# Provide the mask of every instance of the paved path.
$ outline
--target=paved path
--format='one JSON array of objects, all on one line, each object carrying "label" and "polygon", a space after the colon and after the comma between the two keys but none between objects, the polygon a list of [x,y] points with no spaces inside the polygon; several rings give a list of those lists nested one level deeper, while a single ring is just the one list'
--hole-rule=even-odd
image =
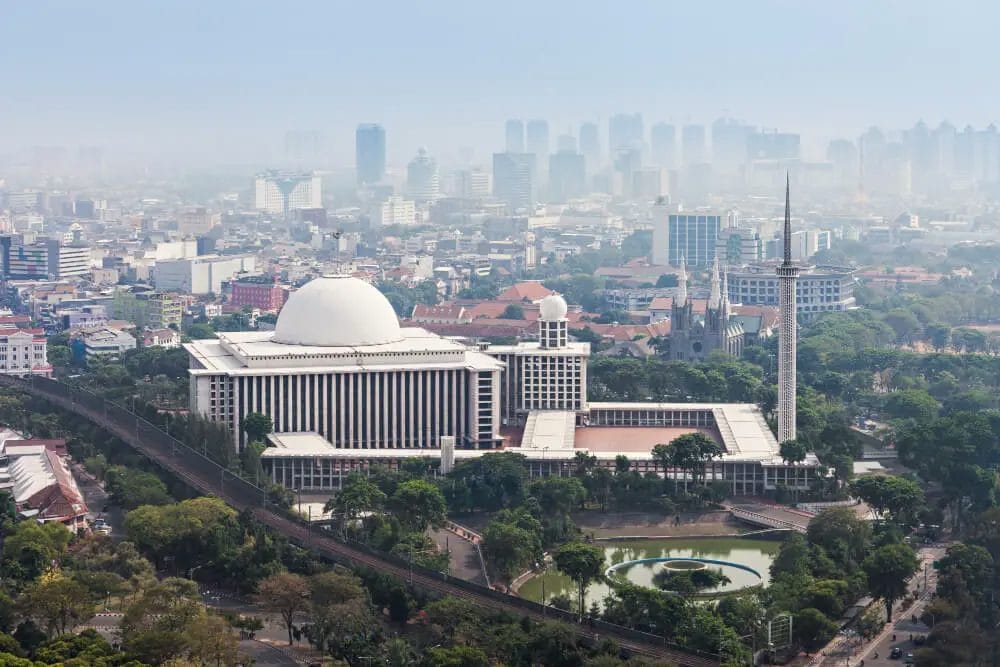
[{"label": "paved path", "polygon": [[428,533],[442,552],[447,549],[451,550],[450,575],[482,585],[487,585],[484,577],[479,556],[474,545],[470,542],[445,529],[436,530],[432,529]]}]

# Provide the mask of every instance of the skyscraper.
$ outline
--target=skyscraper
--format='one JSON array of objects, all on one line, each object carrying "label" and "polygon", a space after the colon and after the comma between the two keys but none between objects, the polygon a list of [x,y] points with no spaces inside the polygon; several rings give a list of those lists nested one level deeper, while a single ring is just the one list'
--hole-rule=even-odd
[{"label": "skyscraper", "polygon": [[579,151],[584,157],[588,172],[592,173],[600,168],[601,156],[599,133],[598,126],[594,123],[589,122],[581,125],[579,132]]},{"label": "skyscraper", "polygon": [[619,114],[612,116],[609,122],[609,154],[614,156],[619,149],[642,149],[644,141],[644,129],[642,115],[636,112],[635,114]]},{"label": "skyscraper", "polygon": [[669,169],[675,169],[677,165],[676,131],[673,125],[665,123],[656,123],[651,130],[651,148],[652,160],[655,165]]},{"label": "skyscraper", "polygon": [[682,157],[684,166],[686,167],[707,162],[705,129],[703,125],[685,125],[682,129],[682,134],[681,138],[682,146]]},{"label": "skyscraper", "polygon": [[552,201],[561,202],[585,194],[586,178],[585,158],[580,154],[571,150],[562,150],[549,157],[549,177],[550,181],[549,194]]},{"label": "skyscraper", "polygon": [[731,118],[718,118],[712,125],[712,164],[714,171],[718,174],[728,175],[738,174],[742,171],[748,160],[748,136],[753,128],[744,125]]},{"label": "skyscraper", "polygon": [[433,200],[438,198],[440,194],[440,186],[438,168],[436,161],[427,152],[425,148],[421,147],[414,158],[408,163],[407,176],[407,192],[416,202],[424,202]]},{"label": "skyscraper", "polygon": [[525,130],[524,123],[518,119],[511,119],[506,121],[505,128],[505,152],[510,153],[525,153]]},{"label": "skyscraper", "polygon": [[722,226],[722,217],[718,215],[702,215],[670,214],[671,207],[664,202],[653,207],[653,239],[651,256],[653,264],[677,266],[683,256],[691,266],[710,266],[715,259],[719,235]]},{"label": "skyscraper", "polygon": [[527,153],[496,153],[493,157],[493,178],[494,196],[507,204],[511,211],[528,208],[534,200],[535,155]]},{"label": "skyscraper", "polygon": [[796,310],[796,286],[799,270],[791,261],[790,187],[788,177],[786,174],[786,195],[783,237],[784,255],[782,264],[776,269],[779,282],[779,308],[780,314],[778,368],[778,442],[782,443],[796,438]]},{"label": "skyscraper", "polygon": [[385,129],[379,124],[360,124],[356,131],[356,166],[357,180],[360,185],[373,184],[381,182],[385,174],[386,162],[386,148]]},{"label": "skyscraper", "polygon": [[548,161],[546,159],[549,154],[549,129],[547,121],[535,119],[537,120],[529,120],[526,125],[526,152],[536,155],[536,164],[541,164]]}]

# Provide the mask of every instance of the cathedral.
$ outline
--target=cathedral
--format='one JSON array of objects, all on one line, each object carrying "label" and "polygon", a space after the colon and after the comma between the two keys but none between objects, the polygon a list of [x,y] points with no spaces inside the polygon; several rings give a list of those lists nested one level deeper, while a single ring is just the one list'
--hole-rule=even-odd
[{"label": "cathedral", "polygon": [[678,277],[678,290],[671,307],[671,327],[669,337],[669,358],[675,360],[702,360],[718,349],[734,356],[739,356],[743,353],[744,331],[742,325],[733,318],[728,297],[727,278],[723,275],[721,279],[718,258],[713,263],[710,293],[703,316],[694,313],[692,300],[688,296],[688,279],[685,259],[682,255]]}]

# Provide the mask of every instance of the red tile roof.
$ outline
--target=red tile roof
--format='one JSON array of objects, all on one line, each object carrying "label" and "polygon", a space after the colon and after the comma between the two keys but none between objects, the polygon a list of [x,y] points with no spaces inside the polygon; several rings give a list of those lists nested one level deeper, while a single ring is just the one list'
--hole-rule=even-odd
[{"label": "red tile roof", "polygon": [[527,300],[532,301],[539,300],[555,292],[547,288],[538,281],[526,281],[513,285],[508,288],[495,299],[498,301],[518,301]]}]

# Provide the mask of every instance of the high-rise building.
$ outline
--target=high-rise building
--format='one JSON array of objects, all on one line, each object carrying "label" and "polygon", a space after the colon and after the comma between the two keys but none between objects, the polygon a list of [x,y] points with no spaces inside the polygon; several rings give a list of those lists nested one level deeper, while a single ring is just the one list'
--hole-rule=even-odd
[{"label": "high-rise building", "polygon": [[511,211],[526,209],[531,206],[534,200],[534,189],[536,156],[529,153],[496,153],[493,157],[493,184],[494,196],[507,204]]},{"label": "high-rise building", "polygon": [[722,215],[690,214],[671,214],[669,205],[659,204],[653,207],[653,230],[652,263],[656,265],[668,265],[677,266],[683,256],[689,266],[710,266],[715,260],[719,236],[722,225]]},{"label": "high-rise building", "polygon": [[634,196],[635,177],[642,167],[641,152],[638,148],[618,148],[615,153],[612,190],[614,194],[627,198]]},{"label": "high-rise building", "polygon": [[425,202],[437,199],[440,195],[440,183],[437,163],[422,146],[418,151],[416,157],[409,162],[407,170],[407,193],[417,202]]},{"label": "high-rise building", "polygon": [[416,224],[417,218],[415,202],[396,195],[392,195],[387,198],[387,200],[377,205],[375,213],[376,223],[383,226],[396,225],[402,225],[404,226]]},{"label": "high-rise building", "polygon": [[574,151],[560,151],[549,157],[549,194],[552,201],[562,202],[572,198],[581,196],[586,193],[586,170],[584,156]]},{"label": "high-rise building", "polygon": [[677,165],[677,151],[675,126],[665,123],[656,123],[651,130],[651,157],[654,164],[667,169],[675,169]]},{"label": "high-rise building", "polygon": [[763,245],[761,237],[756,230],[738,227],[724,227],[720,232],[717,242],[716,255],[725,265],[733,267],[746,265],[760,262],[763,258]]},{"label": "high-rise building", "polygon": [[792,263],[790,251],[791,245],[790,185],[786,175],[786,194],[784,228],[784,255],[782,264],[776,269],[779,282],[779,308],[780,312],[778,366],[778,443],[796,439],[796,339],[797,335],[796,318],[797,313],[796,296],[796,285],[799,269]]},{"label": "high-rise building", "polygon": [[534,120],[529,120],[526,125],[526,152],[536,155],[536,163],[540,164],[547,161],[546,158],[549,154],[549,132],[548,121],[538,119]]},{"label": "high-rise building", "polygon": [[716,173],[730,178],[735,175],[741,174],[748,160],[748,137],[752,131],[751,127],[742,124],[731,118],[718,118],[712,125],[712,163],[713,169]]},{"label": "high-rise building", "polygon": [[285,158],[298,166],[302,164],[314,166],[322,157],[322,134],[317,130],[291,130],[285,133]]},{"label": "high-rise building", "polygon": [[525,129],[523,121],[516,119],[511,119],[506,121],[505,128],[505,152],[510,153],[525,153]]},{"label": "high-rise building", "polygon": [[577,138],[572,135],[559,135],[556,140],[556,152],[564,151],[573,152],[577,152],[578,148]]},{"label": "high-rise building", "polygon": [[746,146],[751,160],[796,160],[800,158],[800,135],[791,133],[780,133],[775,130],[747,134]]},{"label": "high-rise building", "polygon": [[619,149],[635,149],[642,150],[644,142],[644,128],[642,116],[638,113],[632,114],[616,114],[609,119],[609,154],[614,156]]},{"label": "high-rise building", "polygon": [[386,164],[386,139],[384,127],[377,124],[360,124],[356,131],[356,164],[357,180],[360,185],[373,185],[381,182],[385,176]]},{"label": "high-rise building", "polygon": [[300,173],[271,170],[257,175],[255,179],[255,209],[278,215],[285,215],[296,209],[322,207],[322,178],[312,172]]},{"label": "high-rise building", "polygon": [[89,275],[91,270],[90,249],[88,245],[73,245],[63,244],[59,239],[45,239],[32,244],[13,244],[9,248],[3,247],[6,253],[5,262],[7,277],[27,279],[44,279],[49,278],[60,279]]},{"label": "high-rise building", "polygon": [[703,125],[692,125],[683,125],[681,138],[683,163],[685,167],[705,163],[707,159],[705,129]]},{"label": "high-rise building", "polygon": [[581,124],[579,132],[579,151],[584,157],[588,172],[592,173],[600,168],[601,160],[601,153],[599,131],[597,124],[590,122]]},{"label": "high-rise building", "polygon": [[490,194],[490,175],[486,170],[476,167],[464,168],[453,173],[454,193],[456,196],[470,199],[486,197]]}]

